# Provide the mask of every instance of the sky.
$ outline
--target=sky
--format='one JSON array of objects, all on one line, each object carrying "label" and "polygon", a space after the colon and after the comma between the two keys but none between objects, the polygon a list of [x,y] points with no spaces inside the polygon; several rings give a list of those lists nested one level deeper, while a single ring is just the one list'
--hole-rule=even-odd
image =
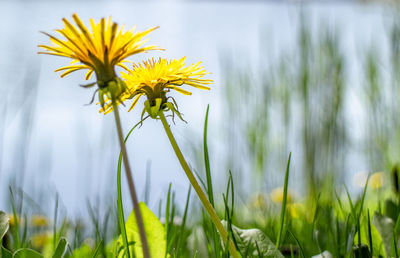
[{"label": "sky", "polygon": [[[130,28],[136,25],[140,31],[155,26],[161,27],[150,34],[150,43],[163,47],[167,50],[134,56],[131,60],[136,61],[153,57],[179,58],[186,56],[186,64],[201,61],[215,83],[210,91],[193,90],[193,95],[189,97],[177,95],[176,99],[189,124],[178,121],[172,128],[180,145],[190,159],[189,146],[200,141],[207,103],[211,107],[209,140],[213,153],[211,162],[215,178],[223,182],[227,175],[226,171],[221,172],[217,164],[223,156],[220,125],[223,108],[219,89],[223,80],[221,72],[221,58],[225,55],[233,56],[234,64],[255,67],[262,62],[271,63],[289,48],[295,47],[297,29],[299,25],[299,5],[256,1],[244,2],[163,2],[139,3],[123,1],[103,2],[50,2],[20,2],[0,2],[0,8],[3,14],[0,18],[0,77],[0,92],[4,100],[0,107],[3,116],[1,128],[0,207],[7,205],[7,182],[20,170],[24,171],[22,187],[29,195],[39,196],[41,192],[58,192],[65,208],[73,213],[85,208],[87,198],[95,199],[108,191],[115,192],[115,173],[118,151],[118,144],[112,115],[105,116],[98,113],[98,105],[84,105],[89,102],[93,92],[79,87],[83,82],[83,74],[76,72],[62,79],[54,70],[68,63],[67,59],[36,54],[38,44],[47,44],[49,39],[38,31],[50,32],[62,26],[61,17],[71,19],[72,13],[77,13],[85,23],[90,18],[97,19],[110,16],[118,23]],[[177,194],[177,201],[184,202],[188,184],[159,121],[146,121],[128,142],[128,150],[139,194],[143,192],[146,178],[146,164],[151,160],[151,206],[153,210],[158,204],[158,199],[165,196],[171,181]],[[347,4],[342,2],[307,6],[311,26],[316,30],[322,25],[340,28],[348,54],[356,58],[362,48],[374,43],[385,49],[385,12],[383,8],[372,5]],[[142,101],[131,113],[125,112],[126,108],[121,109],[124,132],[128,131],[140,118]],[[354,171],[367,169],[361,164],[354,164]],[[356,106],[350,110],[356,117],[360,111]],[[27,134],[27,140],[21,143],[21,131]],[[356,71],[358,67],[354,64],[349,66]],[[29,113],[33,117],[28,124]],[[360,80],[356,76],[350,80]]]}]

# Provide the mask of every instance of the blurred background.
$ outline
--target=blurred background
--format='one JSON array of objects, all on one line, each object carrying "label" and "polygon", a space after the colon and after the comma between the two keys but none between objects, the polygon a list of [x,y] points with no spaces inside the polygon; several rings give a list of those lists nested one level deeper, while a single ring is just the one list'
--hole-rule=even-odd
[{"label": "blurred background", "polygon": [[[223,192],[230,170],[236,183],[237,202],[245,202],[257,192],[271,192],[275,187],[282,186],[288,154],[292,152],[290,187],[299,199],[315,195],[323,188],[328,195],[347,184],[353,194],[359,191],[360,172],[388,172],[400,160],[400,86],[400,17],[396,6],[390,3],[349,1],[307,2],[242,1],[196,2],[174,1],[145,3],[122,1],[55,1],[0,1],[0,88],[2,99],[0,105],[0,209],[10,212],[10,188],[17,198],[22,196],[36,212],[47,213],[53,209],[57,198],[64,215],[78,216],[87,213],[87,201],[105,209],[116,200],[116,171],[119,148],[112,115],[100,115],[96,104],[88,105],[94,91],[77,86],[84,83],[83,74],[76,72],[62,79],[52,71],[70,62],[65,58],[37,54],[37,44],[48,44],[48,38],[38,31],[52,32],[62,26],[62,17],[69,19],[76,12],[87,25],[90,18],[110,17],[119,24],[143,30],[159,25],[159,29],[150,34],[150,43],[163,47],[167,50],[132,56],[132,62],[154,57],[180,58],[185,55],[187,64],[201,61],[214,81],[211,92],[194,89],[191,97],[174,94],[187,123],[177,120],[172,129],[189,162],[200,176],[204,176],[203,131],[206,108],[210,105],[208,141],[215,192]],[[128,152],[140,198],[148,200],[149,207],[155,211],[172,182],[178,205],[183,206],[189,184],[173,152],[160,122],[147,120],[128,140]],[[127,107],[121,107],[124,133],[140,120],[143,100],[130,113]],[[130,207],[126,186],[123,178],[126,206]]]}]

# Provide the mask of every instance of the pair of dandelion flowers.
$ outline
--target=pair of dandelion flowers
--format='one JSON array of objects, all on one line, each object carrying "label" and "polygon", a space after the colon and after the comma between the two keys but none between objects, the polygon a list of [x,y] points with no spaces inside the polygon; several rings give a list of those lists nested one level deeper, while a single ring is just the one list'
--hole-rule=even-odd
[{"label": "pair of dandelion flowers", "polygon": [[[63,18],[64,28],[55,30],[61,38],[42,32],[50,38],[51,45],[38,45],[44,50],[38,53],[72,58],[71,64],[54,70],[58,72],[62,72],[61,77],[80,70],[87,70],[84,80],[89,80],[94,73],[97,81],[82,86],[89,87],[97,85],[99,101],[102,106],[100,112],[109,113],[113,108],[113,103],[120,104],[129,99],[134,99],[129,110],[135,106],[141,96],[146,96],[145,109],[153,118],[157,118],[157,112],[167,109],[177,112],[177,106],[173,98],[165,94],[172,89],[187,96],[192,93],[180,87],[186,85],[201,89],[210,89],[207,85],[211,84],[212,80],[203,78],[207,73],[200,62],[185,67],[185,57],[177,60],[168,60],[163,58],[146,60],[141,63],[132,63],[126,59],[133,55],[150,51],[163,49],[154,45],[146,45],[148,40],[147,35],[159,27],[154,27],[144,31],[125,30],[123,26],[119,28],[117,24],[108,19],[103,18],[97,23],[90,19],[90,31],[77,15],[73,14],[72,18],[76,25]],[[119,77],[115,70],[116,65],[126,70]]]}]

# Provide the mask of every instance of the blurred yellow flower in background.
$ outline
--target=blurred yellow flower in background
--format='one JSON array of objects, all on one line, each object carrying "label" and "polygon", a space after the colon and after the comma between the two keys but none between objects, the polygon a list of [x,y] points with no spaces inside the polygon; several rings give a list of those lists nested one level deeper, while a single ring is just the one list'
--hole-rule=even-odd
[{"label": "blurred yellow flower in background", "polygon": [[[178,60],[170,60],[159,58],[158,60],[152,59],[145,61],[141,64],[134,64],[131,70],[127,73],[122,73],[122,77],[127,86],[127,89],[120,97],[121,102],[128,99],[134,99],[129,111],[131,111],[141,96],[146,95],[149,107],[155,107],[154,114],[150,112],[148,113],[154,118],[156,118],[156,113],[161,109],[166,108],[162,105],[168,102],[167,92],[174,90],[185,95],[191,95],[191,92],[185,90],[180,87],[185,84],[197,88],[207,90],[211,89],[207,85],[211,84],[213,81],[209,79],[202,79],[202,77],[208,74],[203,67],[200,62],[185,67],[185,57]],[[112,110],[112,104],[110,103],[99,111],[107,113]]]},{"label": "blurred yellow flower in background", "polygon": [[[273,202],[278,204],[282,203],[283,199],[284,189],[283,187],[280,187],[273,189],[270,195],[271,199]],[[287,197],[287,202],[291,202],[293,198],[292,199],[292,195],[288,190]]]},{"label": "blurred yellow flower in background", "polygon": [[12,227],[14,226],[18,223],[19,226],[22,222],[23,224],[23,219],[17,214],[14,218],[14,215],[12,214],[8,214],[9,219],[9,223],[10,227]]},{"label": "blurred yellow flower in background", "polygon": [[33,248],[39,250],[43,248],[46,244],[50,238],[51,234],[50,232],[41,232],[36,234],[31,237],[31,244]]},{"label": "blurred yellow flower in background", "polygon": [[384,183],[384,172],[376,172],[370,176],[369,183],[372,189],[378,189],[382,187]]},{"label": "blurred yellow flower in background", "polygon": [[303,214],[304,216],[305,210],[305,205],[301,203],[289,203],[287,206],[288,212],[292,218],[298,218],[302,217]]},{"label": "blurred yellow flower in background", "polygon": [[251,208],[262,209],[263,209],[267,208],[268,198],[269,197],[262,193],[257,193],[251,197],[248,203]]},{"label": "blurred yellow flower in background", "polygon": [[[376,172],[370,175],[368,184],[370,188],[375,190],[378,189],[382,187],[384,183],[385,172],[379,171],[381,172]],[[353,175],[353,185],[359,188],[364,188],[368,177],[368,172],[359,172]]]},{"label": "blurred yellow flower in background", "polygon": [[49,226],[49,222],[47,218],[48,217],[46,217],[42,215],[32,215],[30,219],[31,225],[35,227],[45,227]]}]

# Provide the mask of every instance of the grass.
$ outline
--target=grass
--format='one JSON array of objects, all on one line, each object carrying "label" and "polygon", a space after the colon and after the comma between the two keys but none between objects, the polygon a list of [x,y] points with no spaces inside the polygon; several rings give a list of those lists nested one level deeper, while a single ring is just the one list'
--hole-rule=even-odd
[{"label": "grass", "polygon": [[[353,199],[345,187],[347,195],[333,199],[329,202],[323,201],[318,197],[310,204],[303,203],[306,207],[296,211],[295,203],[288,193],[290,173],[291,155],[289,156],[286,168],[281,203],[274,203],[266,198],[255,204],[235,205],[235,189],[232,174],[228,173],[228,180],[225,193],[219,198],[223,203],[219,210],[220,216],[225,219],[230,238],[234,239],[235,244],[243,257],[308,257],[327,250],[338,257],[365,257],[364,254],[385,255],[385,248],[397,257],[398,250],[397,243],[400,208],[396,207],[394,221],[386,213],[380,214],[377,210],[371,222],[369,210],[380,206],[368,199],[376,190],[368,190],[368,178],[361,196]],[[28,252],[33,249],[44,254],[54,253],[52,257],[114,257],[121,253],[121,249],[131,250],[126,246],[133,244],[124,232],[125,228],[121,226],[121,222],[125,221],[120,210],[116,212],[117,216],[111,216],[112,212],[100,215],[93,209],[92,204],[88,203],[88,209],[94,231],[94,242],[72,246],[67,240],[73,231],[77,235],[89,235],[82,229],[73,227],[73,222],[64,217],[61,226],[57,226],[58,214],[58,198],[56,198],[53,223],[42,228],[28,222],[28,217],[14,209],[13,220],[3,242],[4,249],[1,257],[8,257],[8,251]],[[172,257],[230,257],[212,223],[203,211],[203,216],[187,220],[189,214],[195,214],[196,204],[190,208],[191,188],[188,190],[186,203],[181,213],[175,201],[173,188],[171,183],[166,196],[164,228],[166,251]],[[41,246],[34,246],[33,238],[40,233],[48,231],[52,226],[53,229]],[[110,219],[118,222],[121,233],[111,235],[107,234]],[[397,192],[387,193],[387,200],[378,200],[378,202],[387,202],[396,198]],[[118,250],[115,246],[119,234],[124,243]],[[12,189],[10,203],[15,207],[16,203]],[[210,109],[207,109],[204,129],[207,130],[207,116]],[[205,159],[205,167],[210,167],[209,160]],[[204,185],[212,185],[211,176],[205,176],[211,181]],[[204,145],[204,153],[209,153],[208,147]],[[270,254],[271,250],[279,250],[279,253]],[[265,215],[259,218],[257,211]],[[276,211],[280,208],[280,216]],[[364,235],[364,228],[368,233]],[[276,243],[271,242],[276,238]],[[182,218],[179,222],[176,218]]]}]

